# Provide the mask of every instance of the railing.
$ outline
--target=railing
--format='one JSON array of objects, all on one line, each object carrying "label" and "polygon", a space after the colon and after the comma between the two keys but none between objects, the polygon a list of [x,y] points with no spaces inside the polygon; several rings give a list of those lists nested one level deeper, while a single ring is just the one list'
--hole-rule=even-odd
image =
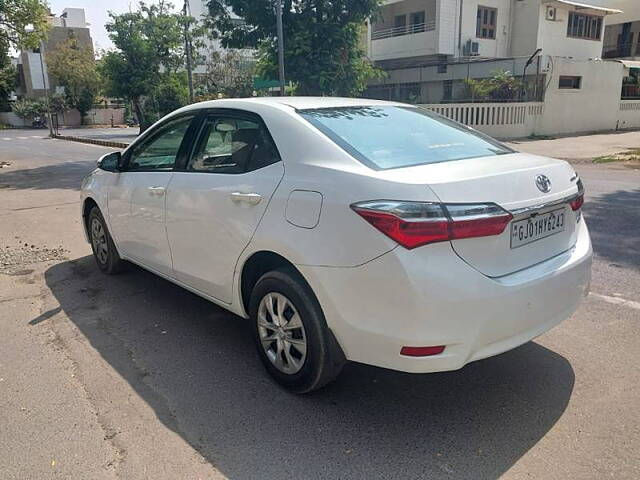
[{"label": "railing", "polygon": [[422,108],[439,114],[453,120],[475,128],[497,138],[522,138],[532,135],[535,131],[538,121],[544,115],[544,104],[540,102],[530,102],[526,103],[461,104],[440,104],[418,105]]},{"label": "railing", "polygon": [[603,58],[620,58],[636,56],[640,56],[640,44],[628,43],[623,44],[604,45],[603,49]]},{"label": "railing", "polygon": [[389,28],[378,30],[372,32],[372,40],[376,40],[419,33],[435,30],[436,26],[435,20],[430,22],[421,23]]}]

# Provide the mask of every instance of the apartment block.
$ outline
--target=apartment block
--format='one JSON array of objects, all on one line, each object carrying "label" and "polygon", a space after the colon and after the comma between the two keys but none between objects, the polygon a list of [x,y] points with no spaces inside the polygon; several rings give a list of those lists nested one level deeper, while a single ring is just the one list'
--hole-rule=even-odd
[{"label": "apartment block", "polygon": [[506,70],[523,79],[530,88],[525,89],[529,96],[543,93],[544,77],[553,67],[553,58],[560,58],[586,62],[597,61],[602,57],[604,32],[609,15],[621,13],[618,9],[588,0],[386,0],[380,15],[368,23],[367,48],[369,58],[388,73],[386,79],[372,83],[366,95],[382,98],[421,103],[437,103],[456,100],[463,89],[466,78],[486,78],[492,70]]}]

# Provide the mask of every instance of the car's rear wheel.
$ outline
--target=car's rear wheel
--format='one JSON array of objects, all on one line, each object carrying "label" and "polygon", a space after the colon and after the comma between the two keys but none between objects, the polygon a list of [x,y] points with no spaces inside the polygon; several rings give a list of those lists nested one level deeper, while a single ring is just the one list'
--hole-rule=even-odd
[{"label": "car's rear wheel", "polygon": [[253,321],[258,353],[263,364],[272,377],[283,386],[296,393],[306,393],[322,387],[334,379],[339,373],[344,363],[344,356],[328,328],[321,308],[314,294],[297,272],[289,268],[275,270],[264,274],[258,281],[253,290],[250,302],[250,316]]},{"label": "car's rear wheel", "polygon": [[108,274],[114,274],[123,270],[125,266],[125,262],[119,256],[102,215],[98,207],[94,207],[90,212],[87,222],[92,249],[96,262],[101,271]]}]

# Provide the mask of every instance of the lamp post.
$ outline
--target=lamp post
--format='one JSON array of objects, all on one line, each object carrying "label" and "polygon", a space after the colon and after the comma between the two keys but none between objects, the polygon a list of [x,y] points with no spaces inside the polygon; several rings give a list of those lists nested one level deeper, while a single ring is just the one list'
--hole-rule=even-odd
[{"label": "lamp post", "polygon": [[280,93],[281,97],[285,95],[285,87],[284,64],[284,48],[283,35],[282,12],[282,0],[276,0],[276,24],[277,34],[278,56],[278,69],[279,73]]}]

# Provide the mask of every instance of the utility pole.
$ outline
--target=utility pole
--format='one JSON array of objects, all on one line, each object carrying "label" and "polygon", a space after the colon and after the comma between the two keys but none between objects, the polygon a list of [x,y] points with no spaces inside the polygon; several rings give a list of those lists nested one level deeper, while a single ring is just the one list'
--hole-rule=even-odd
[{"label": "utility pole", "polygon": [[43,58],[44,50],[44,43],[42,40],[40,43],[40,60],[42,76],[46,107],[47,111],[47,122],[49,129],[49,133],[50,137],[54,137],[50,104],[49,94],[44,67],[44,62]]},{"label": "utility pole", "polygon": [[278,53],[278,67],[279,73],[280,93],[281,97],[285,95],[285,87],[284,64],[284,46],[283,35],[282,12],[282,0],[276,0],[276,23],[277,31]]},{"label": "utility pole", "polygon": [[183,8],[184,24],[184,35],[186,58],[186,67],[188,82],[189,95],[189,99],[190,103],[194,103],[193,75],[192,77],[192,58],[191,43],[189,35],[189,22],[187,21],[190,11],[188,3],[189,0],[185,0]]}]

